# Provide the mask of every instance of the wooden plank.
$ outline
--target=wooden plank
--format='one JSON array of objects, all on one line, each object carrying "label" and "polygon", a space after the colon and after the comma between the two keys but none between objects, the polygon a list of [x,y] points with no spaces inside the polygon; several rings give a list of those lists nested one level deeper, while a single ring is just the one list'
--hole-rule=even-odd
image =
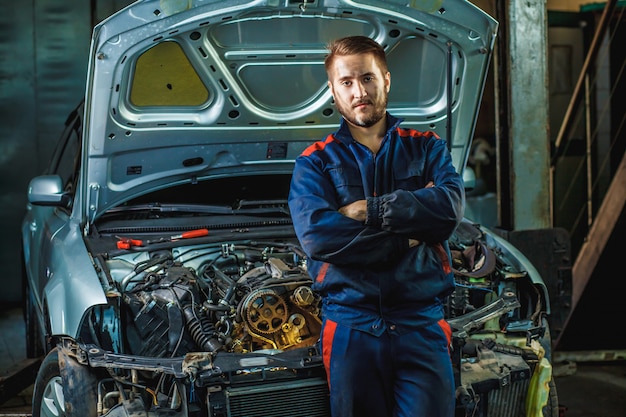
[{"label": "wooden plank", "polygon": [[[572,304],[568,315],[564,322],[563,329],[566,329],[578,302],[582,296],[584,290],[594,271],[626,203],[626,154],[624,154],[602,203],[572,268]],[[553,344],[554,348],[559,345],[562,333],[557,336]]]},{"label": "wooden plank", "polygon": [[626,199],[626,154],[625,154],[610,185],[600,208],[595,218],[585,241],[576,259],[572,269],[572,311],[573,311],[583,292],[592,274],[618,220],[623,210]]}]

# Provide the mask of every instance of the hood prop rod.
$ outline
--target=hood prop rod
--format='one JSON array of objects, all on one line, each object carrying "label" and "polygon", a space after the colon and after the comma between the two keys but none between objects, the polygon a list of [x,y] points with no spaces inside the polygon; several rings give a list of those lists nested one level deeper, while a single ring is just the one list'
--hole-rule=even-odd
[{"label": "hood prop rod", "polygon": [[452,42],[448,40],[447,44],[448,48],[447,71],[447,114],[446,135],[446,139],[448,147],[448,150],[451,150],[452,144],[452,101],[453,97],[452,88],[452,67],[453,69],[452,62],[453,55],[452,50]]}]

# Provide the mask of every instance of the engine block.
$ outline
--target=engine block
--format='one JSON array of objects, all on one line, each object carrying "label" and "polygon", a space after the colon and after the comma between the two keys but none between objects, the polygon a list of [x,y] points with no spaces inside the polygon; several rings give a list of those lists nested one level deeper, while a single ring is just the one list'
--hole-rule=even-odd
[{"label": "engine block", "polygon": [[191,351],[225,351],[242,353],[260,350],[284,350],[313,345],[321,331],[321,320],[319,316],[319,298],[310,288],[311,281],[303,268],[296,265],[289,265],[279,257],[270,257],[261,262],[249,263],[247,269],[235,268],[227,263],[211,262],[197,271],[178,263],[169,261],[144,276],[143,280],[129,287],[122,296],[126,325],[126,341],[131,352],[140,355],[162,357],[181,355]]}]

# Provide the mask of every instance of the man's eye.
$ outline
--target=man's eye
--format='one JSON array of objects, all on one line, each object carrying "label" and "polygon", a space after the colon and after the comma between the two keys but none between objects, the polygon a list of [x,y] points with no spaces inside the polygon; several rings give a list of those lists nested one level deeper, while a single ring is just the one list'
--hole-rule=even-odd
[{"label": "man's eye", "polygon": [[372,81],[373,78],[370,76],[366,77],[363,78],[364,82],[368,82]]},{"label": "man's eye", "polygon": [[344,86],[350,86],[351,84],[351,82],[349,81],[343,81],[341,84]]}]

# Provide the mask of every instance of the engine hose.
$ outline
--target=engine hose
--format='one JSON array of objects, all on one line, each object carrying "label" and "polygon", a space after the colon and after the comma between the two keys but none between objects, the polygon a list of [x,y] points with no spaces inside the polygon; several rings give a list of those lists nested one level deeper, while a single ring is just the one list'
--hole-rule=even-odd
[{"label": "engine hose", "polygon": [[224,296],[219,302],[220,305],[225,306],[230,306],[233,298],[235,294],[235,290],[238,283],[232,279],[227,275],[220,270],[213,266],[213,271],[216,277],[218,277],[229,285]]},{"label": "engine hose", "polygon": [[219,333],[222,338],[227,338],[231,336],[233,329],[233,324],[231,320],[223,316],[222,320],[220,320],[218,328],[215,329]]},{"label": "engine hose", "polygon": [[207,320],[206,316],[203,315],[201,320],[194,311],[192,304],[188,304],[183,307],[183,311],[186,319],[187,328],[192,338],[203,351],[215,352],[223,347],[223,345],[216,336],[215,326]]},{"label": "engine hose", "polygon": [[[200,314],[198,318],[199,323],[200,322],[203,333],[207,335],[212,335],[216,334],[216,326],[211,322],[206,314]],[[195,316],[198,316],[197,312]]]}]

